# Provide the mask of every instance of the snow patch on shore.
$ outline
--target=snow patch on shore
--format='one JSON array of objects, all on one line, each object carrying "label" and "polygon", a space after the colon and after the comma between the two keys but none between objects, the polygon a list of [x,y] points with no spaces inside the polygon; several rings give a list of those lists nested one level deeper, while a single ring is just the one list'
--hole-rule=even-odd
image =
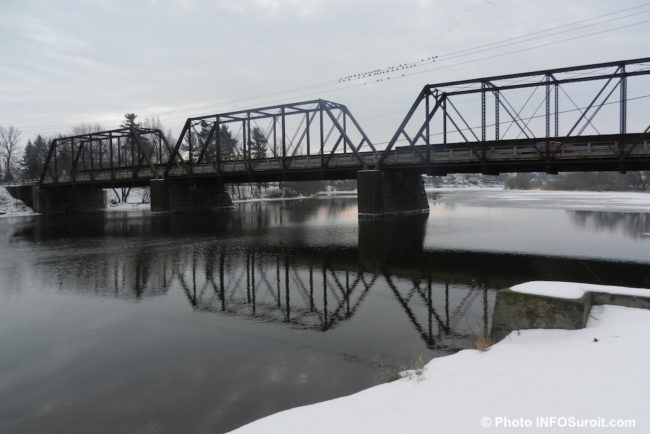
[{"label": "snow patch on shore", "polygon": [[16,199],[10,195],[8,191],[4,187],[0,187],[0,217],[10,217],[29,216],[37,214],[31,208],[26,205],[20,200]]},{"label": "snow patch on shore", "polygon": [[650,297],[650,289],[635,288],[590,284],[571,282],[545,281],[532,281],[510,287],[510,289],[516,292],[536,295],[560,298],[573,299],[581,298],[587,292],[597,292],[621,295],[625,295],[646,297]]},{"label": "snow patch on shore", "polygon": [[127,202],[116,202],[117,198],[115,192],[111,189],[105,189],[107,200],[107,205],[105,209],[107,211],[118,211],[141,210],[146,210],[150,209],[150,203],[143,203],[143,198],[148,190],[147,188],[132,188],[128,195]]}]

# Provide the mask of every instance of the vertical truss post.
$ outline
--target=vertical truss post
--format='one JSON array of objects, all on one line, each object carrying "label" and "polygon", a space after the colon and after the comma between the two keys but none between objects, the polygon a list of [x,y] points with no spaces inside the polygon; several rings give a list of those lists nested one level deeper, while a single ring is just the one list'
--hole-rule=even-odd
[{"label": "vertical truss post", "polygon": [[282,166],[283,170],[286,170],[286,126],[285,107],[281,107],[281,131],[282,153]]},{"label": "vertical truss post", "polygon": [[620,82],[620,134],[626,134],[627,108],[627,78],[625,74],[625,65],[623,64],[620,68],[621,75]]},{"label": "vertical truss post", "polygon": [[425,142],[427,146],[430,145],[430,121],[429,123],[428,118],[430,111],[430,93],[427,93],[427,95],[425,101],[425,108],[426,112],[425,119],[426,124],[425,129],[425,136],[426,134]]},{"label": "vertical truss post", "polygon": [[251,165],[252,152],[251,147],[252,144],[251,139],[251,133],[250,110],[247,114],[247,118],[246,123],[247,124],[246,131],[247,151],[248,149],[247,156],[247,157],[249,169],[250,172],[252,166]]},{"label": "vertical truss post", "polygon": [[216,162],[215,168],[217,175],[220,175],[221,169],[222,154],[221,153],[221,133],[220,135],[221,128],[220,123],[220,119],[218,115],[215,121],[216,141],[216,148],[215,152]]},{"label": "vertical truss post", "polygon": [[324,127],[323,122],[324,122],[322,102],[323,101],[319,102],[319,116],[320,138],[320,147],[321,165],[321,169],[324,169]]},{"label": "vertical truss post", "polygon": [[118,156],[117,166],[120,167],[122,166],[122,156],[121,141],[122,143],[121,137],[118,136],[117,141],[117,158]]},{"label": "vertical truss post", "polygon": [[98,159],[99,165],[99,169],[102,170],[103,168],[103,151],[102,140],[104,139],[100,139],[98,142],[99,148],[99,161]]},{"label": "vertical truss post", "polygon": [[482,166],[485,167],[487,156],[486,133],[486,85],[483,81],[481,84],[481,158]]},{"label": "vertical truss post", "polygon": [[554,87],[554,106],[555,104],[554,111],[554,137],[559,137],[559,84],[555,82]]},{"label": "vertical truss post", "polygon": [[192,126],[190,122],[190,126],[187,131],[188,135],[188,143],[189,157],[189,161],[190,165],[193,164],[193,149]]},{"label": "vertical truss post", "polygon": [[137,179],[138,169],[135,158],[135,134],[132,128],[131,127],[129,134],[130,141],[131,155],[131,162],[133,173],[133,177]]},{"label": "vertical truss post", "polygon": [[88,142],[89,148],[90,170],[90,174],[91,180],[95,181],[94,180],[94,175],[93,148],[93,141],[92,139]]},{"label": "vertical truss post", "polygon": [[431,164],[431,157],[430,134],[430,124],[429,120],[430,106],[430,92],[427,93],[425,100],[425,133],[426,137],[425,139],[425,143],[427,147],[426,154],[427,164]]},{"label": "vertical truss post", "polygon": [[619,89],[620,87],[620,131],[621,137],[618,141],[619,155],[619,169],[620,173],[624,173],[625,144],[623,139],[623,135],[626,134],[627,108],[627,78],[625,74],[625,64],[622,64],[619,69],[621,74]]},{"label": "vertical truss post", "polygon": [[547,74],[546,78],[545,91],[545,133],[547,140],[550,136],[550,94],[550,78]]},{"label": "vertical truss post", "polygon": [[114,163],[113,158],[114,160],[113,141],[112,132],[109,132],[109,164],[111,176],[112,181],[115,177],[114,172]]},{"label": "vertical truss post", "polygon": [[486,86],[484,82],[481,85],[481,141],[484,142],[486,141],[486,92],[485,90]]},{"label": "vertical truss post", "polygon": [[[135,139],[134,134],[132,129],[130,132],[130,141],[131,161],[131,165],[133,166],[134,170],[134,175],[136,170],[135,168],[136,164],[135,155]],[[191,151],[191,146],[190,148],[190,153]]]},{"label": "vertical truss post", "polygon": [[247,155],[247,136],[246,131],[247,133],[246,124],[246,120],[242,120],[242,142],[243,154],[243,158],[245,162],[248,160]]},{"label": "vertical truss post", "polygon": [[[344,110],[343,112],[343,119],[342,123],[343,129],[343,135],[346,136],[347,136],[346,129],[346,114]],[[348,153],[347,152],[347,140],[344,139],[343,142],[343,146],[344,154]]]},{"label": "vertical truss post", "polygon": [[443,143],[447,145],[447,97],[444,93],[442,96],[443,100],[442,102],[443,114]]},{"label": "vertical truss post", "polygon": [[76,162],[75,150],[74,143],[74,139],[70,139],[71,165],[70,173],[71,179],[73,183],[75,182]]},{"label": "vertical truss post", "polygon": [[500,121],[499,117],[500,113],[500,93],[499,89],[494,91],[495,105],[495,140],[498,141],[500,140]]},{"label": "vertical truss post", "polygon": [[546,146],[545,144],[546,161],[550,160],[551,149],[550,148],[550,95],[551,95],[550,90],[550,78],[547,74],[546,78],[545,91],[545,128]]},{"label": "vertical truss post", "polygon": [[311,155],[310,154],[310,129],[311,123],[310,114],[308,111],[306,114],[305,112],[306,130],[306,138],[307,156]]}]

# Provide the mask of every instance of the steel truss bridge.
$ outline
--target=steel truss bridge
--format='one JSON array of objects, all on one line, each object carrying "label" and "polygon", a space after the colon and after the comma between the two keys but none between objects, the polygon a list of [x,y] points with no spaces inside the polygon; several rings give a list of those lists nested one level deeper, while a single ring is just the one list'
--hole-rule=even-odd
[{"label": "steel truss bridge", "polygon": [[476,173],[495,174],[503,172],[615,171],[646,170],[650,168],[650,76],[650,58],[636,59],[457,81],[425,86],[390,140],[380,145],[372,141],[346,106],[321,99],[189,118],[175,143],[171,142],[157,129],[125,128],[54,139],[51,145],[39,184],[43,186],[81,184],[105,187],[147,185],[151,179],[189,178],[213,178],[220,182],[234,182],[355,178],[358,171],[364,169],[407,170],[436,175],[451,173]]}]

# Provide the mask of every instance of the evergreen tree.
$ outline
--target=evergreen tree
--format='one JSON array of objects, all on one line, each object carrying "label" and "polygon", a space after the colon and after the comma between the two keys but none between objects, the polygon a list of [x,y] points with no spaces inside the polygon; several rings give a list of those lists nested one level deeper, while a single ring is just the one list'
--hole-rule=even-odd
[{"label": "evergreen tree", "polygon": [[29,140],[25,148],[21,164],[22,178],[27,181],[33,181],[38,180],[41,175],[47,156],[49,146],[46,140],[39,134],[34,141]]},{"label": "evergreen tree", "polygon": [[38,163],[37,157],[34,151],[35,148],[30,138],[27,143],[25,147],[21,164],[22,178],[26,181],[33,180],[37,177]]},{"label": "evergreen tree", "polygon": [[248,147],[251,158],[265,158],[267,153],[267,141],[266,137],[263,132],[259,127],[254,127],[251,132],[251,139]]},{"label": "evergreen tree", "polygon": [[227,125],[221,125],[219,133],[221,157],[222,160],[230,160],[234,158],[237,145],[237,139],[233,135]]},{"label": "evergreen tree", "polygon": [[135,121],[137,117],[138,116],[134,113],[125,113],[124,117],[125,117],[124,121],[122,122],[121,127],[126,128],[137,128],[141,125]]}]

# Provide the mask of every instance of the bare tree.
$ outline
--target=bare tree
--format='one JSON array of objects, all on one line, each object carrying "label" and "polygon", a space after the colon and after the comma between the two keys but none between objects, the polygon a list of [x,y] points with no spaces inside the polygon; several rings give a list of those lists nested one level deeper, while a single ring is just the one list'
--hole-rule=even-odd
[{"label": "bare tree", "polygon": [[161,131],[165,139],[166,143],[162,143],[159,150],[159,154],[160,163],[165,163],[168,157],[172,150],[167,147],[173,147],[177,139],[173,136],[171,128],[165,129],[158,117],[149,116],[144,118],[140,124],[141,128],[152,129],[157,129]]},{"label": "bare tree", "polygon": [[98,132],[103,130],[102,126],[98,123],[94,123],[90,124],[88,123],[84,123],[79,125],[72,128],[72,135],[81,135],[93,133]]},{"label": "bare tree", "polygon": [[13,173],[18,147],[18,141],[21,133],[18,129],[12,126],[5,128],[0,126],[0,163],[4,170],[3,181],[10,182],[15,178]]}]

